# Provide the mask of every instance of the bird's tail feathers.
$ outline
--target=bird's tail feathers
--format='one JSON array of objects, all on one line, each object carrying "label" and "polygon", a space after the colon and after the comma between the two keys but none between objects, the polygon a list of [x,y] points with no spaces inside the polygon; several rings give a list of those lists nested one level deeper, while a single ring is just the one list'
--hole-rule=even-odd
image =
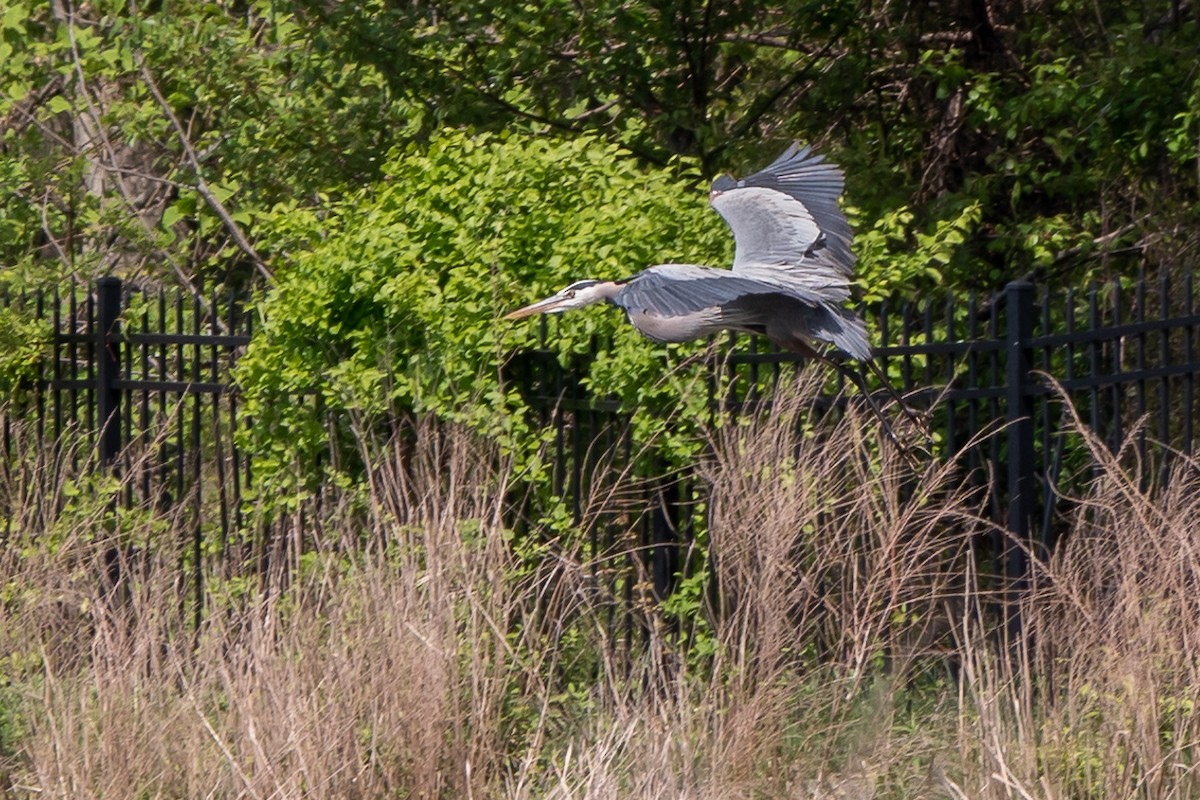
[{"label": "bird's tail feathers", "polygon": [[851,311],[839,306],[826,306],[827,314],[824,318],[825,324],[822,330],[814,332],[822,339],[833,344],[849,356],[860,361],[868,361],[871,357],[871,349],[864,321]]}]

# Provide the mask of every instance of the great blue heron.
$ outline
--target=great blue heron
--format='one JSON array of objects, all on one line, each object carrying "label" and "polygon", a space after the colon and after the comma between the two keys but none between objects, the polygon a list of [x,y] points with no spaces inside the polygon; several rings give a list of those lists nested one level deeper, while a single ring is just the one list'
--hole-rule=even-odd
[{"label": "great blue heron", "polygon": [[[582,280],[573,283],[554,295],[507,314],[506,319],[515,320],[541,313],[559,313],[605,301],[624,310],[633,326],[645,336],[660,342],[683,342],[726,330],[764,335],[781,348],[830,363],[857,383],[894,441],[896,436],[869,394],[860,376],[821,352],[829,345],[876,370],[862,319],[847,306],[855,257],[850,248],[851,227],[837,204],[844,185],[843,172],[807,147],[791,144],[769,167],[740,180],[723,175],[711,186],[710,203],[731,227],[736,242],[732,270],[688,264],[657,264],[623,280]],[[905,413],[916,420],[901,400]]]}]

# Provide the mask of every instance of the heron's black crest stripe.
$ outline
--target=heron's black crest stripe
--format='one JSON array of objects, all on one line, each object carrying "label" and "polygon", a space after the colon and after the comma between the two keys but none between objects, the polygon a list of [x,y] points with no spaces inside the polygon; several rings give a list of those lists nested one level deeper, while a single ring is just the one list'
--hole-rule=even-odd
[{"label": "heron's black crest stripe", "polygon": [[711,188],[711,192],[722,192],[737,188],[738,184],[730,175],[722,175],[715,180]]}]

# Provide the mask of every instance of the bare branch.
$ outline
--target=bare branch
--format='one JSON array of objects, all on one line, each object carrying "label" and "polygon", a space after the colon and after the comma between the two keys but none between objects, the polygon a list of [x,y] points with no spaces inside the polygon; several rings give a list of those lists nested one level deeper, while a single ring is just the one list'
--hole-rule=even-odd
[{"label": "bare branch", "polygon": [[[62,76],[56,74],[47,83],[18,102],[14,103],[12,110],[0,120],[0,131],[10,130],[18,134],[31,124],[37,122],[33,112],[52,97],[61,94],[66,82]],[[20,123],[15,119],[21,117]]]},{"label": "bare branch", "polygon": [[618,100],[614,98],[594,108],[585,110],[570,119],[574,122],[582,121],[591,117],[605,113],[614,107],[618,105]]},{"label": "bare branch", "polygon": [[239,248],[250,258],[258,272],[269,282],[274,282],[273,273],[259,255],[245,234],[221,201],[212,192],[203,175],[201,163],[192,145],[187,132],[160,90],[144,60],[142,52],[138,49],[134,51],[134,57],[148,89],[178,135],[186,159],[194,174],[196,182],[195,189],[209,207],[220,219]]},{"label": "bare branch", "polygon": [[720,41],[739,44],[749,44],[757,46],[790,51],[810,55],[817,54],[821,49],[808,46],[804,43],[796,40],[793,35],[785,31],[767,31],[762,33],[750,32],[729,32],[720,37]]},{"label": "bare branch", "polygon": [[54,233],[49,223],[48,211],[49,199],[49,192],[47,191],[43,197],[41,205],[41,214],[42,228],[45,235],[53,247],[63,265],[69,272],[73,272],[74,267],[69,256],[64,250]]},{"label": "bare branch", "polygon": [[[840,41],[850,27],[848,21],[819,51],[811,56],[803,67],[795,72],[790,78],[773,91],[759,97],[748,112],[734,125],[727,142],[736,141],[742,138],[762,117],[768,113],[783,96],[812,76],[826,71],[832,66],[832,62],[816,69],[822,60],[834,54],[835,45]],[[713,150],[708,156],[714,157],[724,148],[724,143]]]},{"label": "bare branch", "polygon": [[[108,137],[100,110],[96,108],[89,93],[89,87],[85,76],[74,30],[75,26],[75,8],[63,8],[56,2],[55,12],[65,24],[70,44],[74,71],[78,82],[79,94],[85,104],[90,126],[88,147],[94,146],[93,141],[99,139],[111,164],[115,167],[119,161],[115,147]],[[186,272],[170,254],[162,251],[166,259],[183,287],[207,308],[207,304],[203,295],[194,284]],[[148,224],[137,211],[137,207],[124,181],[119,176],[115,182],[123,200],[143,226],[147,233],[151,232]],[[105,169],[102,159],[93,159],[93,164],[100,168]]]}]

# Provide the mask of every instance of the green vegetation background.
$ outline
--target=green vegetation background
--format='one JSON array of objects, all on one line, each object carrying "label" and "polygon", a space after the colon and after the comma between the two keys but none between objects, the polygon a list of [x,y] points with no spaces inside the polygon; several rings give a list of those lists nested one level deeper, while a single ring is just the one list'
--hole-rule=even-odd
[{"label": "green vegetation background", "polygon": [[[1189,5],[1084,0],[905,3],[841,0],[770,3],[697,3],[685,0],[528,4],[505,2],[172,2],[7,0],[0,21],[0,262],[4,284],[15,290],[116,274],[147,287],[256,289],[267,322],[240,368],[265,465],[285,466],[326,443],[322,424],[286,398],[315,388],[327,409],[411,408],[464,419],[507,441],[537,441],[498,374],[510,355],[532,346],[536,325],[503,325],[498,315],[579,277],[620,278],[659,261],[725,263],[732,248],[728,231],[707,206],[704,188],[716,173],[756,169],[793,138],[812,143],[847,171],[846,208],[857,229],[859,296],[866,302],[938,292],[993,291],[1015,276],[1060,283],[1185,267],[1195,255],[1200,161],[1200,29]],[[638,339],[614,313],[593,312],[564,320],[550,345],[566,364],[600,341],[602,355],[581,365],[591,390],[644,410],[642,440],[663,430],[656,410],[686,397],[683,387],[657,379],[665,350]],[[34,362],[40,329],[7,314],[0,382],[10,386]]]}]

